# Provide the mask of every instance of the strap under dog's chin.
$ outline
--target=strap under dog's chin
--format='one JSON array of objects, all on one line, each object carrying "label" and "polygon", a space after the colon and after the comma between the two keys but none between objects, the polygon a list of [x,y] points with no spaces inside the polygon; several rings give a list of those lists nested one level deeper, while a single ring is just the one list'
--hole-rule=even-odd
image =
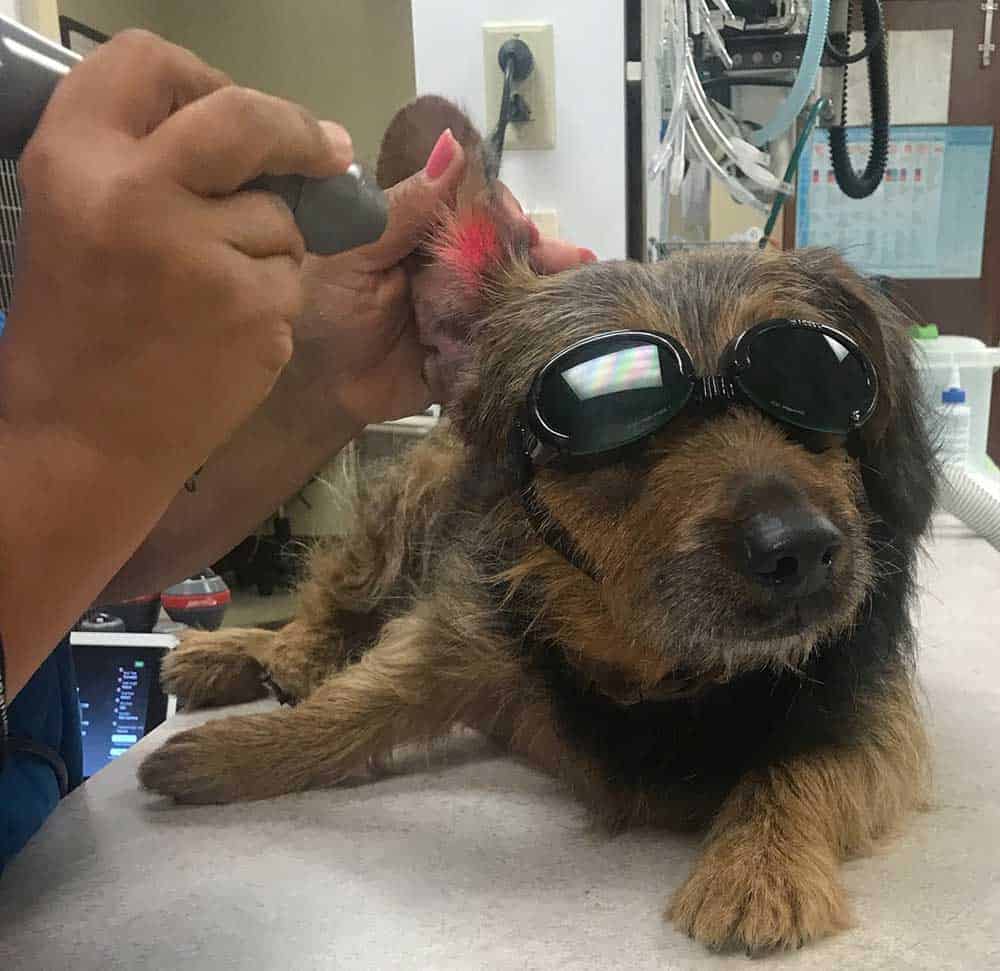
[{"label": "strap under dog's chin", "polygon": [[511,430],[509,449],[517,485],[517,494],[530,526],[543,542],[566,559],[568,563],[597,583],[601,582],[600,572],[590,563],[570,534],[546,508],[542,502],[535,487],[531,460],[526,452],[519,426]]},{"label": "strap under dog's chin", "polygon": [[542,502],[532,481],[518,493],[522,505],[532,528],[545,544],[563,556],[571,565],[585,574],[597,583],[601,582],[600,573],[589,562],[569,533],[546,509]]}]

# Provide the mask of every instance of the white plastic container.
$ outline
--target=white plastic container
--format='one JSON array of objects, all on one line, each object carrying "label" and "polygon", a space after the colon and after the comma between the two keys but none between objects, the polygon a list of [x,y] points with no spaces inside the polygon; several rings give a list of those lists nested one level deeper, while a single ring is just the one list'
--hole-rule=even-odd
[{"label": "white plastic container", "polygon": [[[975,469],[991,469],[986,454],[989,426],[993,375],[1000,367],[1000,348],[991,348],[975,338],[947,335],[916,340],[923,391],[929,414],[934,415],[940,407],[943,392],[947,389],[953,365],[960,369],[961,386],[966,390],[966,402],[970,410],[969,449],[969,463]],[[936,333],[936,328],[920,328],[923,333]]]}]

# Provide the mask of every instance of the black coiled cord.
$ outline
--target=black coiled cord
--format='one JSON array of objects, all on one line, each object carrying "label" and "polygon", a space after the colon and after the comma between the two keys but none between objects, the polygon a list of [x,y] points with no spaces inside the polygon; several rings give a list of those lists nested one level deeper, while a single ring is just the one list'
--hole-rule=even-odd
[{"label": "black coiled cord", "polygon": [[[887,37],[880,0],[862,0],[862,12],[866,42],[864,50],[869,50],[869,92],[872,121],[872,136],[868,161],[864,172],[859,175],[853,168],[847,148],[847,134],[845,125],[834,126],[829,129],[831,159],[838,187],[850,198],[863,199],[873,194],[881,183],[886,171],[889,151],[889,118],[890,114]],[[847,86],[845,73],[842,121],[846,122]],[[853,58],[838,52],[833,56],[846,64],[853,63]]]},{"label": "black coiled cord", "polygon": [[878,20],[878,28],[871,37],[866,34],[865,46],[859,51],[854,54],[838,49],[829,36],[825,40],[825,48],[828,54],[838,65],[845,66],[855,64],[870,57],[877,45],[885,38],[885,26],[883,13],[880,2],[875,4]]}]

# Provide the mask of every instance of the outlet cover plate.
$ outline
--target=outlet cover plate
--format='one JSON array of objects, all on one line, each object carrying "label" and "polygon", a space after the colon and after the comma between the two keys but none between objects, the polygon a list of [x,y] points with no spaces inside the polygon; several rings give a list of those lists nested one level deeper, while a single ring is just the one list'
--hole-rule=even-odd
[{"label": "outlet cover plate", "polygon": [[526,212],[528,216],[542,235],[555,239],[560,237],[558,215],[555,209],[539,209]]},{"label": "outlet cover plate", "polygon": [[509,124],[505,136],[505,150],[547,150],[555,148],[556,136],[555,111],[554,44],[552,25],[535,23],[490,23],[483,26],[486,111],[488,133],[493,133],[498,119],[504,79],[498,61],[499,50],[508,39],[519,38],[531,48],[534,59],[534,67],[530,76],[523,82],[515,82],[514,91],[522,96],[530,109],[531,117],[529,121]]}]

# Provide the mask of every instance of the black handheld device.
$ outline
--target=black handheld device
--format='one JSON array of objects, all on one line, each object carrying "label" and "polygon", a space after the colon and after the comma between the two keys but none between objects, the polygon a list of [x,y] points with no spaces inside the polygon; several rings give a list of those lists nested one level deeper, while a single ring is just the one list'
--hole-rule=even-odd
[{"label": "black handheld device", "polygon": [[[273,191],[288,205],[302,234],[308,251],[317,255],[334,255],[377,240],[385,230],[388,214],[385,196],[364,174],[359,166],[353,164],[346,173],[327,179],[312,179],[299,176],[261,176],[243,188]],[[59,80],[80,60],[79,56],[5,17],[0,16],[0,157],[17,158],[30,138]]]}]

